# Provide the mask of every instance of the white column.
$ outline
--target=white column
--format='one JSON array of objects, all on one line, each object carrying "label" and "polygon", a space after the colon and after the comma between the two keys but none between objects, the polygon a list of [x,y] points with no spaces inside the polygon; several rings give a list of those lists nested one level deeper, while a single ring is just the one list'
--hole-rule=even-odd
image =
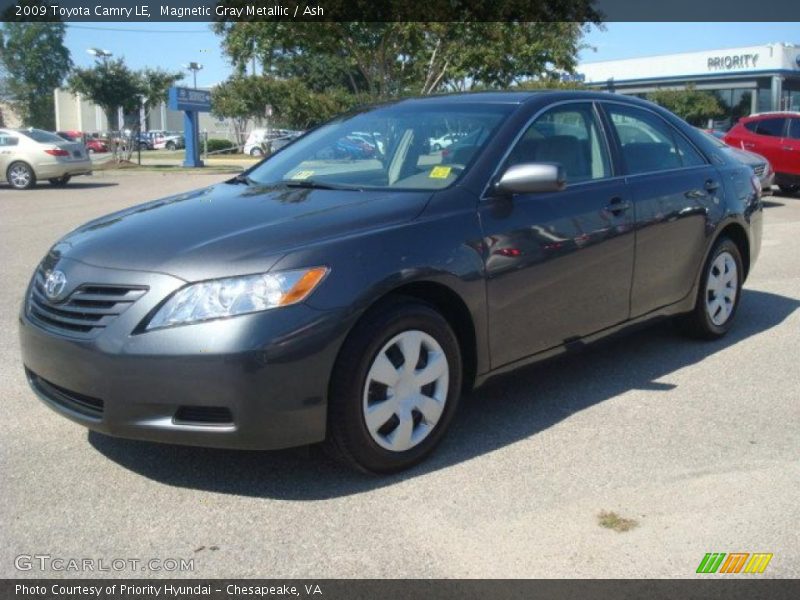
[{"label": "white column", "polygon": [[120,106],[117,110],[117,118],[118,124],[117,129],[121,132],[124,128],[124,112],[122,107]]},{"label": "white column", "polygon": [[82,108],[82,99],[80,94],[76,94],[75,99],[77,111],[78,121],[78,130],[82,132],[84,131],[83,127]]},{"label": "white column", "polygon": [[166,130],[167,128],[167,113],[166,104],[162,102],[160,108],[161,123],[159,129]]},{"label": "white column", "polygon": [[59,89],[57,88],[53,90],[54,98],[54,102],[55,120],[56,130],[61,130],[60,123],[60,117],[59,94]]}]

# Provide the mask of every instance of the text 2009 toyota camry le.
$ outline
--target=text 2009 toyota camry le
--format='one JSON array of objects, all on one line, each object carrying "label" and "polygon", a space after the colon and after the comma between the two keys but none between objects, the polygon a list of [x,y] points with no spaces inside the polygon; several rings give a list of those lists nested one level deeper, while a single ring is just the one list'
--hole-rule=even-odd
[{"label": "text 2009 toyota camry le", "polygon": [[[23,359],[30,385],[50,408],[94,430],[117,436],[204,446],[269,449],[321,442],[342,460],[368,471],[391,472],[421,461],[443,437],[463,391],[498,372],[575,348],[632,324],[679,314],[690,332],[710,339],[724,334],[732,326],[743,283],[759,252],[762,223],[760,189],[750,168],[735,161],[678,118],[650,103],[600,92],[477,93],[401,101],[345,115],[310,133],[229,182],[134,207],[85,224],[55,244],[35,271],[19,318]],[[445,136],[452,142],[436,151],[430,141]]]}]

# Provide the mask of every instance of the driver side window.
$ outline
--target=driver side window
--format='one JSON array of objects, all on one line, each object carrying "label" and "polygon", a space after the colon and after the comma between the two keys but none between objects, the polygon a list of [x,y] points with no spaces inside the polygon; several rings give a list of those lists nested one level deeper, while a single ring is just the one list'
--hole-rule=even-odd
[{"label": "driver side window", "polygon": [[507,166],[524,163],[558,163],[565,169],[567,184],[607,178],[611,173],[607,151],[600,132],[592,103],[571,103],[548,110],[536,120],[519,140],[509,156]]}]

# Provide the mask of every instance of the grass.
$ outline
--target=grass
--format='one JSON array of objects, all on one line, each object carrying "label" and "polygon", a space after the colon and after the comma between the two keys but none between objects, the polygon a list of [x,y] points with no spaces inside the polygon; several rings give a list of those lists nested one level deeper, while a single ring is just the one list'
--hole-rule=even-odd
[{"label": "grass", "polygon": [[606,511],[601,511],[598,515],[598,521],[600,526],[606,528],[611,529],[619,533],[626,532],[638,526],[638,522],[633,519],[623,518],[614,512]]}]

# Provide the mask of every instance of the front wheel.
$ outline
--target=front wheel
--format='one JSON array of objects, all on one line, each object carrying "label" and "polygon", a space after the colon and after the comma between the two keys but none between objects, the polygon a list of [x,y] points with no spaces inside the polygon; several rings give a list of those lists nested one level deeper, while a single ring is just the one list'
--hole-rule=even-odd
[{"label": "front wheel", "polygon": [[172,151],[174,151],[176,148],[176,144],[173,142],[168,142],[166,145],[166,149]]},{"label": "front wheel", "polygon": [[705,266],[694,311],[686,316],[685,325],[686,332],[694,337],[705,339],[716,339],[726,334],[732,325],[740,299],[744,273],[741,255],[737,246],[731,239],[724,237],[717,241]]},{"label": "front wheel", "polygon": [[441,440],[454,415],[461,391],[462,377],[461,354],[457,338],[446,320],[433,308],[419,301],[398,299],[371,311],[356,327],[346,342],[334,367],[328,411],[328,436],[325,449],[336,459],[364,471],[376,473],[391,473],[411,467],[424,459]]},{"label": "front wheel", "polygon": [[9,184],[16,189],[21,190],[31,189],[36,183],[36,177],[32,168],[27,164],[23,162],[15,162],[10,165],[6,174],[6,178]]},{"label": "front wheel", "polygon": [[66,186],[71,179],[71,175],[65,175],[58,178],[49,178],[49,183],[55,186],[60,187]]}]

